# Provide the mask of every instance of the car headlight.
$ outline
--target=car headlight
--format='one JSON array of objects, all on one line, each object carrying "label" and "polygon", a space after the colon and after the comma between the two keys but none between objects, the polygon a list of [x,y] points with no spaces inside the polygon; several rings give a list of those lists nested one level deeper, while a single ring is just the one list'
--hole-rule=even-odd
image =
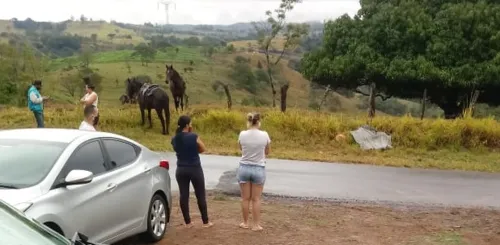
[{"label": "car headlight", "polygon": [[28,202],[22,202],[24,203],[19,203],[13,206],[22,212],[24,212],[30,208],[33,204],[34,203]]}]

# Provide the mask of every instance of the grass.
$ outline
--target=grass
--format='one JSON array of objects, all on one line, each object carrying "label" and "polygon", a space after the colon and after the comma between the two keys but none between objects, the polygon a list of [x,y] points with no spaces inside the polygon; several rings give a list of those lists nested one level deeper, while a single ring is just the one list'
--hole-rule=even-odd
[{"label": "grass", "polygon": [[[109,42],[110,40],[107,34],[116,34],[112,41],[115,43],[124,44],[132,44],[136,45],[142,42],[145,42],[145,39],[141,36],[136,34],[133,30],[122,28],[116,25],[104,22],[94,21],[89,21],[82,23],[79,21],[72,21],[74,22],[69,22],[65,31],[66,33],[74,35],[75,34],[80,36],[89,37],[93,34],[97,34],[97,40]],[[131,39],[124,38],[129,34],[133,38]]]},{"label": "grass", "polygon": [[[237,49],[244,48],[246,49],[250,47],[254,49],[259,49],[259,45],[257,40],[241,40],[239,41],[234,41],[230,43]],[[271,43],[271,47],[277,49],[277,50],[281,50],[283,48],[285,40],[281,38],[275,38]]]},{"label": "grass", "polygon": [[[179,53],[176,53],[174,49],[169,49],[164,52],[158,51],[153,63],[158,62],[186,63],[192,60],[196,63],[202,62],[202,63],[207,61],[200,53],[199,49],[195,48],[191,48],[179,46]],[[92,57],[92,64],[115,63],[129,61],[134,62],[140,62],[140,57],[130,57],[134,51],[130,50],[121,50],[117,51],[112,51],[95,53]],[[80,61],[79,55],[70,57],[55,59],[51,62],[51,69],[55,70],[66,67],[68,64],[77,65]]]},{"label": "grass", "polygon": [[[492,119],[465,119],[449,121],[442,119],[433,120],[429,119],[421,120],[408,117],[378,117],[374,119],[372,125],[379,130],[392,135],[394,149],[383,151],[362,151],[349,135],[349,132],[366,123],[366,118],[350,116],[342,114],[328,114],[295,109],[284,114],[273,109],[239,107],[231,111],[211,106],[192,106],[186,113],[192,116],[195,129],[206,143],[209,154],[238,155],[237,134],[245,127],[245,113],[257,110],[263,114],[263,129],[268,131],[273,141],[271,157],[276,158],[334,162],[364,163],[369,164],[401,167],[469,170],[492,172],[500,172],[500,155],[496,150],[500,145],[500,124]],[[120,107],[100,107],[102,130],[125,135],[157,151],[172,151],[168,137],[160,134],[159,121],[153,112],[153,130],[139,125],[140,115],[136,105]],[[47,127],[77,128],[82,118],[81,106],[67,106],[63,109],[49,104],[45,115]],[[11,128],[34,127],[34,121],[31,114],[24,108],[9,108],[0,111],[0,128]],[[178,115],[174,111],[169,131],[173,132]],[[340,133],[348,136],[346,141],[337,142],[334,137]]]}]

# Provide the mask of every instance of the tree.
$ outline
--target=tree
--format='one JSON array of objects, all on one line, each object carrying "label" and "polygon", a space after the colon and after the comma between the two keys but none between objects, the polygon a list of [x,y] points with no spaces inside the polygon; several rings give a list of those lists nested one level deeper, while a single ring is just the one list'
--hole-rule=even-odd
[{"label": "tree", "polygon": [[[279,8],[275,9],[274,13],[270,11],[266,11],[267,22],[263,23],[253,23],[259,37],[258,42],[260,48],[264,51],[266,58],[267,71],[272,92],[272,103],[274,108],[276,105],[276,85],[272,75],[272,70],[279,64],[285,53],[299,45],[303,37],[307,35],[308,31],[308,24],[299,24],[287,23],[286,19],[286,15],[294,8],[297,3],[301,3],[303,0],[282,0]],[[276,56],[272,56],[271,52],[277,48],[272,46],[272,41],[281,36],[284,40],[283,46]]]},{"label": "tree", "polygon": [[245,58],[240,56],[237,56],[233,65],[232,66],[232,70],[229,76],[235,81],[238,88],[244,89],[252,94],[256,94],[258,89],[258,82],[255,77],[250,66]]},{"label": "tree", "polygon": [[80,55],[80,59],[84,68],[89,68],[89,67],[93,60],[93,51],[88,47],[87,47],[83,49]]},{"label": "tree", "polygon": [[69,96],[74,97],[79,89],[81,89],[82,85],[82,81],[81,77],[77,74],[67,74],[65,75],[61,74],[60,77],[60,81],[61,85],[65,91]]},{"label": "tree", "polygon": [[207,57],[210,58],[212,57],[215,52],[215,47],[213,46],[203,46],[202,49],[202,54]]},{"label": "tree", "polygon": [[221,86],[223,90],[226,95],[227,101],[228,110],[231,110],[232,106],[232,99],[229,88],[229,85],[220,81],[216,81],[212,84],[212,88],[214,91],[218,91]]},{"label": "tree", "polygon": [[114,37],[115,39],[116,34],[114,33],[110,33],[107,35],[111,42],[112,40],[113,42]]},{"label": "tree", "polygon": [[233,44],[230,44],[226,46],[227,52],[230,53],[234,53],[235,52],[235,48]]},{"label": "tree", "polygon": [[408,99],[420,99],[425,90],[427,99],[445,111],[445,118],[454,118],[462,115],[465,108],[470,106],[475,91],[481,91],[476,102],[494,105],[500,104],[500,98],[496,92],[500,87],[500,29],[500,4],[493,1],[463,1],[459,2],[450,0],[401,1],[391,0],[364,0],[357,15],[352,18],[346,15],[325,24],[323,44],[321,48],[306,54],[301,65],[305,77],[315,82],[325,85],[331,85],[332,89],[346,88],[371,97],[373,106],[376,97],[384,100],[393,96]]},{"label": "tree", "polygon": [[0,95],[0,104],[9,104],[26,105],[26,93],[29,86],[35,79],[39,79],[43,80],[47,71],[47,67],[48,63],[46,58],[39,53],[26,43],[10,45],[6,44],[0,44]]},{"label": "tree", "polygon": [[143,66],[146,65],[146,66],[155,59],[157,52],[157,50],[151,47],[151,46],[144,43],[141,43],[134,48],[135,51],[133,52],[131,56],[134,57],[139,56],[141,60],[141,62]]},{"label": "tree", "polygon": [[97,41],[98,35],[94,33],[92,35],[91,33],[91,38],[93,43],[97,43]]}]

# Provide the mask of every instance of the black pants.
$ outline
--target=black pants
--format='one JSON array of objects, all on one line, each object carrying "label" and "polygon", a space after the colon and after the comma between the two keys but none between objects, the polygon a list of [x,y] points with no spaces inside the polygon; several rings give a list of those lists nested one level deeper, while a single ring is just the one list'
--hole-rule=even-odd
[{"label": "black pants", "polygon": [[93,126],[97,126],[99,121],[99,112],[95,117],[94,119]]},{"label": "black pants", "polygon": [[189,195],[190,183],[192,183],[195,191],[195,195],[197,199],[198,207],[200,211],[203,224],[209,223],[208,218],[206,198],[205,182],[204,175],[203,171],[201,167],[186,167],[178,166],[176,172],[176,179],[179,187],[180,197],[180,207],[186,224],[190,224],[191,220],[189,210]]}]

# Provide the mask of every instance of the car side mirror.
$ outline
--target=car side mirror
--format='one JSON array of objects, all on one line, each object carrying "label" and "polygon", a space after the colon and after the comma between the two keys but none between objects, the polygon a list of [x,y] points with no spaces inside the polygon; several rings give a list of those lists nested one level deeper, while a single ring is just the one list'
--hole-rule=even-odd
[{"label": "car side mirror", "polygon": [[85,184],[90,183],[93,179],[93,173],[89,171],[83,170],[71,170],[65,178],[64,181],[64,185],[68,186],[69,185],[74,185]]}]

